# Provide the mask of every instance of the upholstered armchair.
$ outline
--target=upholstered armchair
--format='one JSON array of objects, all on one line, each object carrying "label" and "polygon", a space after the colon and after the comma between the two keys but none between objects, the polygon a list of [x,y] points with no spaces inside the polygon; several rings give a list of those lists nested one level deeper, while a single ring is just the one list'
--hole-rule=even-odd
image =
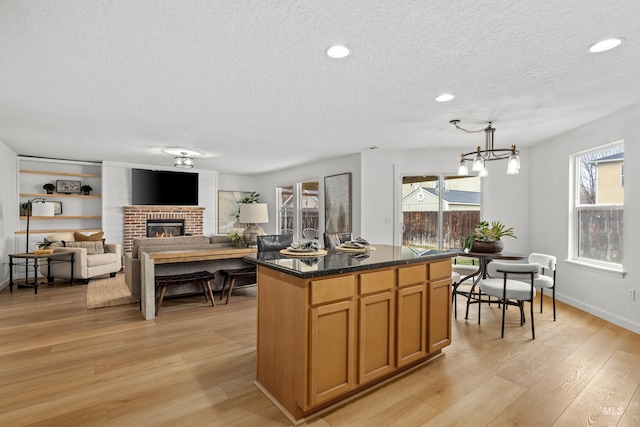
[{"label": "upholstered armchair", "polygon": [[[74,253],[73,276],[75,280],[82,280],[86,283],[89,279],[109,274],[112,278],[122,268],[122,250],[120,244],[106,244],[102,238],[102,233],[97,233],[91,236],[76,232],[65,232],[48,235],[47,240],[53,243],[49,246],[55,253],[62,252]],[[41,266],[42,274],[56,278],[71,278],[71,271],[68,263],[60,263],[52,264],[50,272],[45,262]]]}]

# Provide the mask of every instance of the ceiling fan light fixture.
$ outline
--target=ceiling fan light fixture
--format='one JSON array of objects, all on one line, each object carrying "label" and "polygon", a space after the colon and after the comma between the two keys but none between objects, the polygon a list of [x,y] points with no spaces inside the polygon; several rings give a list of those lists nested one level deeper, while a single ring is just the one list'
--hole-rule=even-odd
[{"label": "ceiling fan light fixture", "polygon": [[181,156],[178,156],[174,158],[174,167],[181,168],[193,168],[194,164],[193,163],[193,158],[189,157],[187,157],[187,152],[181,152]]}]

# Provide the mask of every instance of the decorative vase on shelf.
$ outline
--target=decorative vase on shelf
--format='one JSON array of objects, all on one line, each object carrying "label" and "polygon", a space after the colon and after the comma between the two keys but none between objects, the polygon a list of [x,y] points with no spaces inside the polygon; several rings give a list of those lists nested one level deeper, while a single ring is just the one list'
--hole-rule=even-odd
[{"label": "decorative vase on shelf", "polygon": [[48,194],[53,194],[54,189],[56,188],[54,184],[48,183],[43,185],[43,189],[45,189],[47,195]]},{"label": "decorative vase on shelf", "polygon": [[471,252],[490,253],[494,253],[501,252],[504,248],[504,244],[501,240],[497,240],[492,242],[474,241],[472,247]]}]

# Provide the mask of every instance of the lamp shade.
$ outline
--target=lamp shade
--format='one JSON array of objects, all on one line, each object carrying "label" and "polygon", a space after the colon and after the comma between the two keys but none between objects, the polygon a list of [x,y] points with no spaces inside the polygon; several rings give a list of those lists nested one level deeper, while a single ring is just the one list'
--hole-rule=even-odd
[{"label": "lamp shade", "polygon": [[267,223],[269,222],[268,213],[268,208],[266,203],[244,203],[240,205],[239,223],[250,224]]},{"label": "lamp shade", "polygon": [[32,205],[32,211],[31,216],[54,216],[54,203],[42,202],[43,203],[33,202]]}]

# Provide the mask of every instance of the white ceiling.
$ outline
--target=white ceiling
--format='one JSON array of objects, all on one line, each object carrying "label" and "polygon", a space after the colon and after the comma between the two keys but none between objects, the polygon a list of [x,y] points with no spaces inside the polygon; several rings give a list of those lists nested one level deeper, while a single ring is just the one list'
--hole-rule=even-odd
[{"label": "white ceiling", "polygon": [[[496,1],[474,0],[281,0],[186,0],[182,1],[140,0],[1,0],[0,5],[0,140],[18,154],[81,160],[100,160],[169,165],[173,159],[162,148],[182,147],[204,153],[195,160],[197,168],[244,174],[262,173],[324,158],[356,153],[373,146],[388,149],[459,148],[462,153],[484,143],[484,135],[468,135],[453,128],[448,120],[460,118],[462,127],[478,129],[493,120],[496,146],[528,146],[640,102],[640,2],[633,0]],[[621,46],[607,53],[590,54],[588,46],[612,35],[627,38]],[[328,59],[324,50],[334,44],[346,44],[353,54],[342,60]],[[446,91],[457,95],[450,103],[436,103],[433,98]]]}]

